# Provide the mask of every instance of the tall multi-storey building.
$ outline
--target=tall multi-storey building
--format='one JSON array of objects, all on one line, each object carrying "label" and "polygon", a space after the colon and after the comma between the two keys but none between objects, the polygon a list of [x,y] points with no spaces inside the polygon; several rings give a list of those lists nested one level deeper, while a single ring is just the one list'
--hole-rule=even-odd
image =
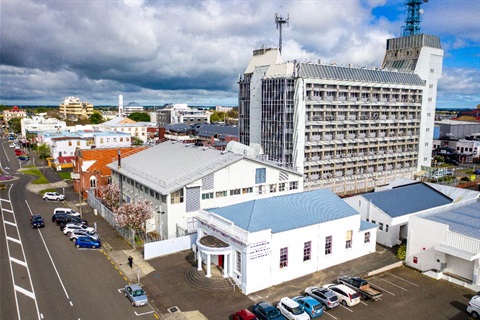
[{"label": "tall multi-storey building", "polygon": [[63,103],[59,105],[59,111],[61,116],[66,119],[79,120],[77,119],[90,117],[93,113],[93,108],[94,110],[93,104],[86,102],[81,102],[79,98],[75,97],[69,97],[65,99]]},{"label": "tall multi-storey building", "polygon": [[423,35],[414,35],[388,40],[383,68],[361,68],[315,63],[283,62],[278,48],[264,48],[255,50],[248,66],[239,82],[239,118],[240,142],[245,144],[258,143],[263,147],[266,159],[304,174],[304,189],[327,188],[339,194],[355,193],[370,190],[400,177],[413,178],[423,165],[430,165],[433,135],[437,81],[441,73],[443,52],[438,37]]}]

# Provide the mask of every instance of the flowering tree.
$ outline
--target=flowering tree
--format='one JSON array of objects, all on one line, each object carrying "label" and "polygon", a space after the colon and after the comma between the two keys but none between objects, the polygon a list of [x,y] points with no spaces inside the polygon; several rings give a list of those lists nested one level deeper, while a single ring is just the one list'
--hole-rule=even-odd
[{"label": "flowering tree", "polygon": [[101,186],[99,189],[101,197],[100,201],[107,207],[114,212],[118,209],[120,202],[120,190],[117,184],[109,184],[107,185]]},{"label": "flowering tree", "polygon": [[142,229],[143,225],[147,219],[151,218],[153,211],[150,201],[145,200],[134,203],[132,202],[123,204],[115,210],[116,223],[121,227],[127,226],[133,229],[137,230]]}]

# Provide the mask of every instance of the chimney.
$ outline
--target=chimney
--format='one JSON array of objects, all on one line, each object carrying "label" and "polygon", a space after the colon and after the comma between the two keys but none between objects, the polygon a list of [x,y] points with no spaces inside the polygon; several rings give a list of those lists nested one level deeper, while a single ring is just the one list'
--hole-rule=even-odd
[{"label": "chimney", "polygon": [[118,168],[121,168],[121,153],[119,148],[118,151]]}]

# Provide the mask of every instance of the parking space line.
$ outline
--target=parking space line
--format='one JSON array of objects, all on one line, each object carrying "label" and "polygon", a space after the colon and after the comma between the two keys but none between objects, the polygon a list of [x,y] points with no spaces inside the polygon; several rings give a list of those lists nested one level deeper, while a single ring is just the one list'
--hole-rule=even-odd
[{"label": "parking space line", "polygon": [[391,285],[392,285],[402,290],[407,291],[408,291],[408,290],[391,282],[382,278],[375,278],[381,280],[390,284]]},{"label": "parking space line", "polygon": [[25,267],[27,267],[27,265],[25,261],[22,261],[13,257],[9,257],[10,261],[13,262],[14,262]]},{"label": "parking space line", "polygon": [[135,312],[136,316],[140,316],[150,314],[156,312],[154,311],[150,311],[138,314],[135,310],[134,314]]},{"label": "parking space line", "polygon": [[405,279],[390,273],[385,273],[394,277],[410,284],[417,287],[421,287],[420,286],[416,284]]},{"label": "parking space line", "polygon": [[14,289],[19,292],[22,293],[32,299],[35,299],[35,297],[34,293],[27,290],[18,286],[19,285],[14,285]]},{"label": "parking space line", "polygon": [[324,314],[326,314],[335,319],[337,319],[337,318],[328,312],[324,311]]},{"label": "parking space line", "polygon": [[363,304],[367,306],[368,306],[368,304],[362,301],[359,302]]},{"label": "parking space line", "polygon": [[390,294],[391,295],[395,296],[395,294],[377,285],[372,283],[371,281],[370,284],[371,284],[375,287],[376,287],[382,291]]},{"label": "parking space line", "polygon": [[14,238],[7,236],[6,237],[7,240],[21,244],[21,241],[15,238]]},{"label": "parking space line", "polygon": [[[2,211],[9,212],[9,213],[13,213],[13,210],[6,209],[2,209]],[[8,200],[8,202],[9,202],[9,201]]]},{"label": "parking space line", "polygon": [[6,220],[4,220],[4,224],[7,224],[12,226],[16,226],[16,224]]},{"label": "parking space line", "polygon": [[352,310],[346,306],[345,306],[342,304],[340,304],[340,306],[346,309],[351,312],[353,312],[353,310]]}]

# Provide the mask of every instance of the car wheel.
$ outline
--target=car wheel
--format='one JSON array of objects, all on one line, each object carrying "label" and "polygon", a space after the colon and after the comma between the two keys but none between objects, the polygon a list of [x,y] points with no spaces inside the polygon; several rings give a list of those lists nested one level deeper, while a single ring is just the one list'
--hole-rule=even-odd
[{"label": "car wheel", "polygon": [[132,306],[135,306],[135,302],[132,301],[131,305],[132,303]]},{"label": "car wheel", "polygon": [[33,224],[32,227],[33,230],[35,228]]},{"label": "car wheel", "polygon": [[473,311],[472,313],[472,317],[477,319],[478,317],[479,319],[479,314],[477,312]]},{"label": "car wheel", "polygon": [[128,297],[127,293],[125,291],[124,293],[125,297]]},{"label": "car wheel", "polygon": [[325,304],[322,304],[322,308],[325,312],[327,309],[327,308]]},{"label": "car wheel", "polygon": [[74,245],[77,247],[75,248],[80,248],[80,245],[78,244]]},{"label": "car wheel", "polygon": [[59,201],[61,199],[57,198],[56,201]]},{"label": "car wheel", "polygon": [[92,245],[92,249],[98,248],[94,245]]},{"label": "car wheel", "polygon": [[341,303],[343,306],[347,306],[347,304],[346,300],[342,300]]}]

